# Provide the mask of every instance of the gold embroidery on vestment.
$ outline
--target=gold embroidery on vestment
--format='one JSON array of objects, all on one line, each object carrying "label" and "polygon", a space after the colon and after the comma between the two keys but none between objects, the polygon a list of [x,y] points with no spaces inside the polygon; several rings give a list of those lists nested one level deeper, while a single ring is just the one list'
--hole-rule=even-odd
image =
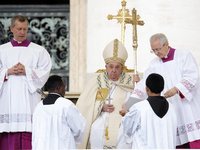
[{"label": "gold embroidery on vestment", "polygon": [[109,92],[110,91],[106,88],[101,88],[103,89],[98,90],[96,96],[96,101],[104,101],[106,98]]}]

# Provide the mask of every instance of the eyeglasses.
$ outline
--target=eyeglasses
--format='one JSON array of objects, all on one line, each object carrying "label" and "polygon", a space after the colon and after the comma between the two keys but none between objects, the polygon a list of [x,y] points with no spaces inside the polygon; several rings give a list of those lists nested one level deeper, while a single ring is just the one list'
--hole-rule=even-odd
[{"label": "eyeglasses", "polygon": [[161,48],[155,49],[156,50],[152,49],[150,51],[151,53],[155,53],[161,51],[162,49],[165,45],[165,43]]}]

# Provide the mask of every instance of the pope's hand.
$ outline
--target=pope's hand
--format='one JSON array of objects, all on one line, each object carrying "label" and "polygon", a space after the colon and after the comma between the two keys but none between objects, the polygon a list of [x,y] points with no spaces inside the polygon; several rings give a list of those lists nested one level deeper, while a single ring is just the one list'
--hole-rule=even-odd
[{"label": "pope's hand", "polygon": [[114,111],[115,107],[111,104],[103,104],[102,110],[103,112],[107,112],[112,113]]},{"label": "pope's hand", "polygon": [[139,74],[137,73],[135,74],[133,74],[133,83],[134,85],[136,81],[137,84],[140,80]]}]

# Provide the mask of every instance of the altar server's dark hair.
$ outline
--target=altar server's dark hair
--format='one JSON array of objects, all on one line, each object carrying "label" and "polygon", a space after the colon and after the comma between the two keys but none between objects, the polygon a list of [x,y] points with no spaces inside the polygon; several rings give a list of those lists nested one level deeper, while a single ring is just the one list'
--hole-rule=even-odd
[{"label": "altar server's dark hair", "polygon": [[158,74],[154,73],[153,73],[149,75],[146,80],[146,86],[152,91],[150,92],[157,93],[155,94],[161,93],[164,88],[164,80],[162,76]]},{"label": "altar server's dark hair", "polygon": [[55,75],[53,75],[49,77],[45,85],[45,88],[49,91],[47,92],[52,92],[57,88],[59,87],[57,86],[62,86],[63,84],[63,80],[61,76]]}]

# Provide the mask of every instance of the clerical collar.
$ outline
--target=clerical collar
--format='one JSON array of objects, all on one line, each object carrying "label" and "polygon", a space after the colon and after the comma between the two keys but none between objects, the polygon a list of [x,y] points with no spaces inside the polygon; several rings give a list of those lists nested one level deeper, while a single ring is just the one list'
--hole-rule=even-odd
[{"label": "clerical collar", "polygon": [[31,42],[26,39],[24,41],[20,42],[16,41],[13,37],[13,40],[11,42],[12,46],[15,47],[17,46],[28,47],[30,43]]},{"label": "clerical collar", "polygon": [[174,58],[175,49],[174,49],[170,47],[170,49],[166,57],[165,58],[161,58],[161,59],[163,62],[163,63],[173,60]]}]

